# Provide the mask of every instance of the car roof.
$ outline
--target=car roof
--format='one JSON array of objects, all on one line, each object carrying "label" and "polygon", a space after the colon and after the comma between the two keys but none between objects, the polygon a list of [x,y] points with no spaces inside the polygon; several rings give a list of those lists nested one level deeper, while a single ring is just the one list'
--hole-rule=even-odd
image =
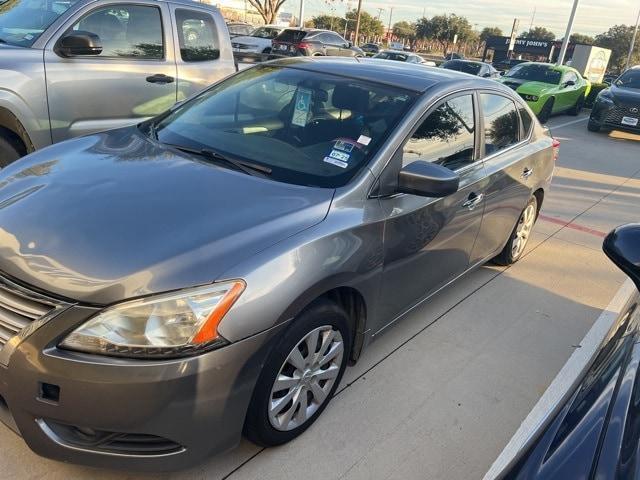
[{"label": "car roof", "polygon": [[449,63],[453,64],[458,63],[464,63],[482,65],[489,65],[485,63],[480,61],[479,61],[464,59],[451,59],[444,63]]},{"label": "car roof", "polygon": [[268,64],[278,65],[320,73],[324,73],[372,82],[393,85],[403,89],[421,93],[437,84],[450,83],[468,83],[470,79],[476,83],[478,88],[486,86],[495,88],[499,84],[493,80],[483,79],[460,72],[432,67],[419,66],[403,62],[391,62],[387,60],[370,58],[357,59],[352,57],[292,57],[273,61]]}]

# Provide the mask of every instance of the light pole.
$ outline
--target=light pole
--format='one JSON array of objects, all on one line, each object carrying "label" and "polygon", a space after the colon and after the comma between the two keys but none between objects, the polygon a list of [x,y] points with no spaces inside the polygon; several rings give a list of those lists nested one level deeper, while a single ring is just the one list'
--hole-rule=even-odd
[{"label": "light pole", "polygon": [[579,0],[574,0],[574,1],[569,21],[558,59],[557,64],[559,66],[563,65],[570,38],[573,28],[575,17],[579,3]]},{"label": "light pole", "polygon": [[639,11],[635,27],[634,32],[632,39],[626,64],[625,69],[626,70],[629,68],[630,64],[633,54],[635,48],[635,44],[639,26],[640,20],[640,11]]},{"label": "light pole", "polygon": [[304,4],[305,0],[300,0],[300,4],[299,21],[299,27],[302,28],[304,27]]},{"label": "light pole", "polygon": [[360,24],[361,16],[362,0],[358,0],[357,16],[356,21],[355,33],[354,44],[357,46],[359,42],[359,36]]}]

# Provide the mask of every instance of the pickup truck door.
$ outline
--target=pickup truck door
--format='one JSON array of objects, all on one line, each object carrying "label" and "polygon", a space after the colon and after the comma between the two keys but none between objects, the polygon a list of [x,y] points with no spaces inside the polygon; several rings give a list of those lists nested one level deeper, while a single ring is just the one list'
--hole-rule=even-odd
[{"label": "pickup truck door", "polygon": [[[44,55],[52,141],[57,142],[73,137],[107,129],[129,125],[160,113],[174,104],[177,98],[176,65],[169,7],[163,2],[136,0],[136,3],[106,1],[93,2],[74,14],[47,44]],[[98,55],[77,56],[66,58],[56,53],[56,45],[60,38],[72,30],[86,31],[97,34],[100,38],[104,50]]]},{"label": "pickup truck door", "polygon": [[170,8],[174,21],[174,46],[176,54],[177,72],[177,90],[178,102],[200,91],[215,82],[236,72],[235,63],[230,48],[227,31],[221,16],[213,16],[210,10],[183,4],[170,4]]}]

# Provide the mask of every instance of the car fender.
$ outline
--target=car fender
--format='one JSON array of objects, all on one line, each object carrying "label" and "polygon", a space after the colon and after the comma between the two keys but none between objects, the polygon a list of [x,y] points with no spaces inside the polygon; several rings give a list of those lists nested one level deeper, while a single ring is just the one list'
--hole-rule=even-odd
[{"label": "car fender", "polygon": [[[19,94],[5,87],[0,90],[0,126],[9,129],[20,137],[27,148],[28,153],[51,144],[50,127],[49,119],[46,101],[46,93],[43,86],[43,90],[40,94],[44,96],[44,102],[32,102],[32,104],[27,103]],[[29,96],[33,100],[38,96]]]}]

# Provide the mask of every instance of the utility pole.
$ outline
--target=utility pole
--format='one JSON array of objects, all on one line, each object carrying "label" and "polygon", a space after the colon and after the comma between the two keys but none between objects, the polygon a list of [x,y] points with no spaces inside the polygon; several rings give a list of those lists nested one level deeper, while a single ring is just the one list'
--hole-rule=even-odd
[{"label": "utility pole", "polygon": [[626,70],[629,68],[630,64],[633,54],[635,48],[635,44],[637,36],[639,26],[640,22],[640,11],[639,11],[632,39],[626,64],[625,69]]},{"label": "utility pole", "polygon": [[360,24],[361,16],[362,0],[358,0],[358,3],[357,14],[355,32],[354,45],[358,46],[359,40],[359,36]]},{"label": "utility pole", "polygon": [[534,6],[534,8],[532,16],[530,25],[529,32],[533,29],[533,26],[537,11],[537,6]]},{"label": "utility pole", "polygon": [[394,7],[391,7],[390,10],[389,24],[388,31],[388,41],[390,42],[392,38],[392,20]]},{"label": "utility pole", "polygon": [[380,21],[382,13],[383,13],[385,9],[383,8],[378,8],[377,11],[378,9],[378,14],[377,18],[379,22]]},{"label": "utility pole", "polygon": [[299,22],[299,27],[302,28],[304,27],[304,4],[305,0],[300,0]]},{"label": "utility pole", "polygon": [[563,65],[570,38],[573,28],[575,17],[580,0],[574,0],[572,9],[567,28],[558,59],[557,64],[559,66]]}]

